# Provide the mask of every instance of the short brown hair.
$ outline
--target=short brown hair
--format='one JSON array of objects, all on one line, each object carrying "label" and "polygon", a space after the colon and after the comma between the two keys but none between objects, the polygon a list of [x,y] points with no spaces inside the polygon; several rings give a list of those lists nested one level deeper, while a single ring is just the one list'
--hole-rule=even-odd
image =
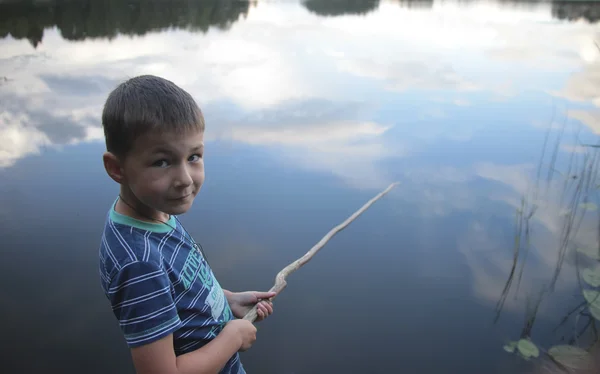
[{"label": "short brown hair", "polygon": [[131,149],[136,138],[150,131],[182,132],[191,130],[204,131],[205,124],[203,115],[198,105],[190,94],[169,80],[151,75],[142,75],[130,79],[118,85],[109,95],[104,106],[102,116],[102,122],[107,150],[119,157],[124,157]]}]

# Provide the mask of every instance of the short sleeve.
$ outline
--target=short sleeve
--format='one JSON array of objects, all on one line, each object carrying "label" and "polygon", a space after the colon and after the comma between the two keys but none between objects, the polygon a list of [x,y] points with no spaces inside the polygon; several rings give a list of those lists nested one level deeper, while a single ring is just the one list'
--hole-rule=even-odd
[{"label": "short sleeve", "polygon": [[112,306],[113,312],[118,320],[128,345],[132,347],[144,345],[160,339],[175,331],[181,324],[170,289],[170,284],[168,276],[160,266],[154,263],[145,261],[139,261],[125,265],[113,276],[107,290],[107,296]]}]

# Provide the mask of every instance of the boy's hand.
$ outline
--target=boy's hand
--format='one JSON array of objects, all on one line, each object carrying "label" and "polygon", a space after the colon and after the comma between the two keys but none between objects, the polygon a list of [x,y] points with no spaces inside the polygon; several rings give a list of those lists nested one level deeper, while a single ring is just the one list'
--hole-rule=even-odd
[{"label": "boy's hand", "polygon": [[235,319],[237,320],[232,320],[227,323],[223,331],[228,330],[234,330],[236,335],[240,338],[241,345],[239,351],[245,351],[251,348],[251,347],[256,340],[256,335],[257,329],[250,321],[241,319]]},{"label": "boy's hand", "polygon": [[236,318],[242,318],[257,304],[257,317],[256,322],[262,321],[268,316],[273,313],[273,304],[268,300],[262,300],[264,299],[268,299],[275,296],[276,292],[267,292],[248,291],[244,292],[229,292],[226,294],[233,314]]}]

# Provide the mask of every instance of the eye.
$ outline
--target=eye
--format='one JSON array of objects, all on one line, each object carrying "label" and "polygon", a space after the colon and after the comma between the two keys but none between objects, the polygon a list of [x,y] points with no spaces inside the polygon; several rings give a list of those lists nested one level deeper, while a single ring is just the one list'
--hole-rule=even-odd
[{"label": "eye", "polygon": [[191,156],[190,155],[189,161],[194,162],[198,162],[202,157],[202,155],[200,154],[195,154]]},{"label": "eye", "polygon": [[163,159],[159,160],[158,160],[153,163],[152,166],[156,167],[160,167],[163,168],[168,166],[168,164],[167,160]]}]

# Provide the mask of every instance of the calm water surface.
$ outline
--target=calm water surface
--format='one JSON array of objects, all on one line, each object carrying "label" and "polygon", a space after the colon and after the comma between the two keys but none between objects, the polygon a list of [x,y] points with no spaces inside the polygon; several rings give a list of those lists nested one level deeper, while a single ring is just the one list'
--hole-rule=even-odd
[{"label": "calm water surface", "polygon": [[207,118],[206,183],[192,210],[181,220],[202,244],[223,287],[234,290],[269,289],[278,270],[302,255],[327,232],[394,180],[402,183],[327,244],[314,260],[290,277],[287,289],[276,299],[274,315],[260,325],[256,345],[241,357],[249,373],[446,373],[528,373],[536,363],[503,351],[503,344],[527,336],[543,350],[564,342],[586,347],[594,340],[595,321],[589,315],[567,314],[582,302],[577,268],[593,266],[588,257],[577,255],[576,248],[598,247],[598,213],[590,203],[597,204],[596,151],[600,122],[600,7],[592,3],[485,1],[216,1],[0,1],[0,304],[3,373],[133,373],[128,350],[99,284],[97,251],[105,213],[116,197],[117,187],[105,174],[100,158],[104,148],[99,116],[107,93],[124,79],[141,74],[156,74],[172,80],[194,94]]}]

